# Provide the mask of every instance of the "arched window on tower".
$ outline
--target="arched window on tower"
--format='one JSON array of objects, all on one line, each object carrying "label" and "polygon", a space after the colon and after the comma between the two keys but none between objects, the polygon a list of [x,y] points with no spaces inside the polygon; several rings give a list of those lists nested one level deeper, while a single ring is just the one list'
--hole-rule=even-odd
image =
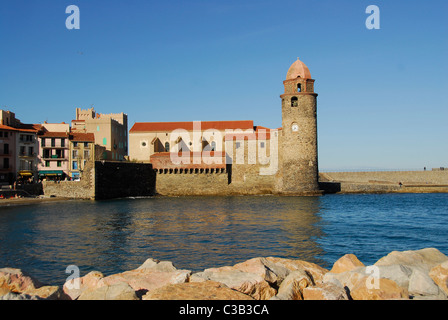
[{"label": "arched window on tower", "polygon": [[291,107],[298,107],[298,98],[296,97],[292,97],[291,100]]},{"label": "arched window on tower", "polygon": [[165,145],[165,152],[170,152],[170,146],[169,142],[166,142]]},{"label": "arched window on tower", "polygon": [[297,85],[297,92],[301,92],[301,85],[299,82]]}]

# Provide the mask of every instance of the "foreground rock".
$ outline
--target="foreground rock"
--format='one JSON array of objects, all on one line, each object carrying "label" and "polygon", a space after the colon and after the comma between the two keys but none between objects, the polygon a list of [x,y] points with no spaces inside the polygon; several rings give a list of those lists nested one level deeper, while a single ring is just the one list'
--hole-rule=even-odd
[{"label": "foreground rock", "polygon": [[10,300],[39,300],[43,299],[52,300],[56,300],[69,299],[58,286],[46,286],[19,269],[9,268],[2,268],[0,271],[0,295],[1,299]]},{"label": "foreground rock", "polygon": [[61,287],[44,285],[18,269],[6,268],[0,269],[0,299],[13,300],[67,299],[76,300],[269,300],[364,300],[439,299],[448,300],[448,257],[433,247],[419,250],[398,252],[394,251],[380,259],[373,266],[365,266],[354,254],[346,254],[335,262],[330,271],[308,261],[268,257],[254,258],[234,265],[206,269],[200,272],[193,273],[189,270],[178,270],[171,262],[148,259],[136,269],[107,276],[98,271],[92,271],[82,277],[68,281]]},{"label": "foreground rock", "polygon": [[254,300],[251,297],[240,292],[233,290],[221,283],[213,281],[206,281],[202,282],[198,282],[175,284],[168,285],[148,292],[147,294],[143,296],[142,300]]}]

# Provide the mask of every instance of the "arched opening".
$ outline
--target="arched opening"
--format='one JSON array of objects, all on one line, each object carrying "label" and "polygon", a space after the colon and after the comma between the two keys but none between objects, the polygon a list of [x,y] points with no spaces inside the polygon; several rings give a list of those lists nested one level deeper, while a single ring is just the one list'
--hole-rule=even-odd
[{"label": "arched opening", "polygon": [[298,107],[298,98],[296,97],[292,97],[291,100],[291,107]]},{"label": "arched opening", "polygon": [[170,144],[171,143],[167,142],[165,144],[165,152],[170,152]]},{"label": "arched opening", "polygon": [[217,142],[213,141],[211,143],[211,151],[216,151],[216,143]]},{"label": "arched opening", "polygon": [[301,85],[299,82],[297,85],[297,92],[301,92]]}]

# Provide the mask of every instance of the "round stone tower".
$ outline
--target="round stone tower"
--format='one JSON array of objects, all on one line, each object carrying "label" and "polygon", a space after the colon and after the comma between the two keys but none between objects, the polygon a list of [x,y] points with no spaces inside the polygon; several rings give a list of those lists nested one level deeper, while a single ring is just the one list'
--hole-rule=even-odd
[{"label": "round stone tower", "polygon": [[280,165],[282,181],[280,187],[282,194],[320,194],[318,183],[317,127],[316,106],[317,95],[314,91],[314,81],[311,77],[310,71],[304,63],[297,59],[288,70],[285,81],[283,81],[285,92],[280,96],[282,100],[282,130],[280,142]]}]

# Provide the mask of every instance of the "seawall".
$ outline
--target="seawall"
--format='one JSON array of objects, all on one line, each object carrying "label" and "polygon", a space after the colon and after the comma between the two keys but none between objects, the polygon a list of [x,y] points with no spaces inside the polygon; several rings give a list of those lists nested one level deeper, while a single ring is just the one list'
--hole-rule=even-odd
[{"label": "seawall", "polygon": [[320,187],[327,193],[427,193],[448,192],[448,170],[430,170],[426,171],[387,171],[365,172],[320,172],[319,177]]}]

